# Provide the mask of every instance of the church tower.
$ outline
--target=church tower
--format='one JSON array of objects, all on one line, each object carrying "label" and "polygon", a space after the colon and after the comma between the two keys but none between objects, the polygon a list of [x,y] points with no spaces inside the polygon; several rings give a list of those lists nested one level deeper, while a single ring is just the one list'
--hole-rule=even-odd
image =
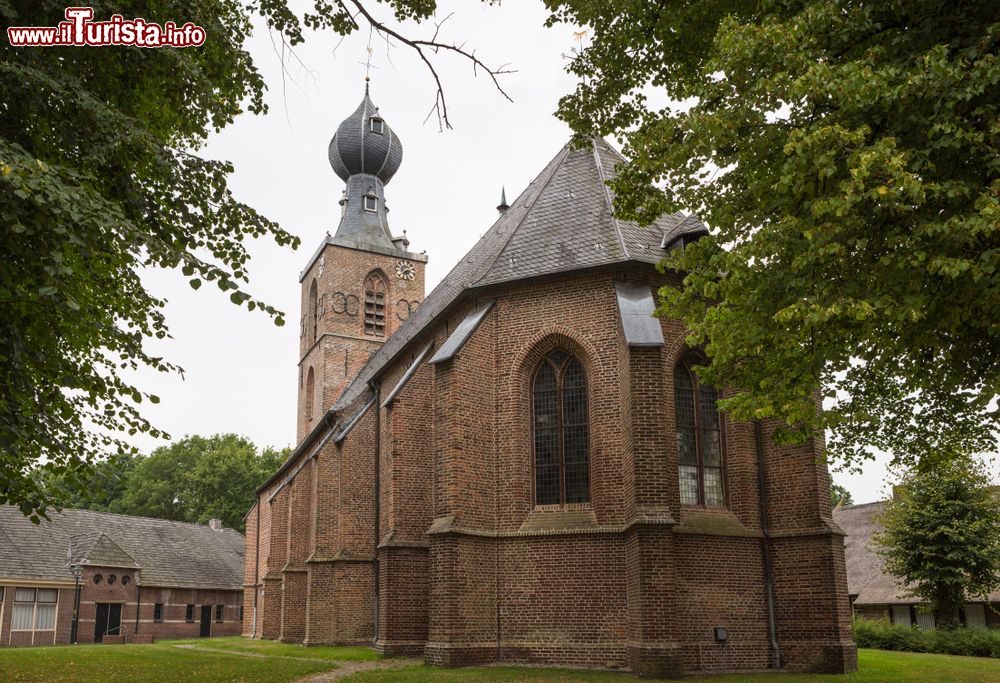
[{"label": "church tower", "polygon": [[326,237],[300,275],[301,311],[297,441],[301,440],[311,431],[367,360],[423,300],[426,255],[409,252],[407,236],[393,236],[388,225],[385,188],[403,160],[401,143],[370,98],[367,85],[363,99],[355,111],[339,125],[328,147],[329,161],[336,175],[347,184],[340,199],[340,219],[335,235]]}]

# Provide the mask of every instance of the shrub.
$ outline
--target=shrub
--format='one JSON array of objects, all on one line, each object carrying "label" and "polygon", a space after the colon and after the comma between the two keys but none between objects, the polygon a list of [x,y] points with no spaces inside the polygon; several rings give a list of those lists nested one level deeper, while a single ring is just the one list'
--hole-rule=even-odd
[{"label": "shrub", "polygon": [[886,619],[876,621],[859,618],[854,621],[854,636],[858,647],[875,649],[1000,658],[1000,631],[983,628],[933,629],[925,631],[918,628],[892,624]]}]

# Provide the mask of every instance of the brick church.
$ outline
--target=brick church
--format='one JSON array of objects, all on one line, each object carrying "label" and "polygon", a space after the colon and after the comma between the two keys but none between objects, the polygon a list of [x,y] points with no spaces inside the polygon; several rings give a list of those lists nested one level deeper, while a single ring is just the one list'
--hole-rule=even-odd
[{"label": "brick church", "polygon": [[831,519],[829,481],[819,442],[796,448],[773,445],[773,424],[733,422],[717,409],[718,391],[700,383],[691,366],[704,362],[677,321],[652,318],[657,287],[679,284],[680,275],[654,268],[666,253],[709,234],[700,220],[677,214],[645,227],[613,218],[607,181],[622,158],[604,140],[595,138],[583,148],[563,147],[513,203],[501,202],[499,219],[425,298],[425,256],[389,229],[385,189],[402,161],[402,145],[367,93],[357,110],[340,124],[329,146],[330,164],[345,184],[336,233],[324,237],[300,275],[302,311],[298,380],[298,447],[260,491],[246,523],[245,636],[308,644],[371,644],[381,652],[420,654],[431,664],[530,663],[629,670],[648,675],[769,669],[840,672],[856,668],[841,531]]}]

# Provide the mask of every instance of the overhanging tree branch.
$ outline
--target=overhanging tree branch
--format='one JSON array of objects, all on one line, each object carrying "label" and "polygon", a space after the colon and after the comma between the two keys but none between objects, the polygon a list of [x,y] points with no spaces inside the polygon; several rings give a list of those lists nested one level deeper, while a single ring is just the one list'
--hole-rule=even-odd
[{"label": "overhanging tree branch", "polygon": [[463,44],[446,43],[438,40],[441,27],[452,15],[448,15],[441,22],[435,22],[435,31],[429,40],[410,39],[373,17],[360,0],[348,0],[380,35],[393,38],[413,49],[431,73],[436,85],[435,102],[428,115],[437,114],[439,129],[452,128],[448,115],[447,103],[441,78],[434,64],[428,56],[428,51],[437,54],[441,51],[453,53],[471,62],[475,76],[481,70],[488,74],[497,90],[509,101],[513,101],[501,84],[498,77],[517,72],[504,64],[494,68],[489,66],[476,56],[475,52],[467,50]]}]

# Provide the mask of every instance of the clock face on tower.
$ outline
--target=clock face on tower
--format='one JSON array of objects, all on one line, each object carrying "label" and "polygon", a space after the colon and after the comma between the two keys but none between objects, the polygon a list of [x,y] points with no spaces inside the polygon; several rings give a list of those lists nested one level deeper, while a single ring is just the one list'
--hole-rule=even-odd
[{"label": "clock face on tower", "polygon": [[395,273],[397,278],[405,280],[413,280],[415,277],[415,269],[412,262],[405,260],[400,260],[396,262],[395,269]]}]

